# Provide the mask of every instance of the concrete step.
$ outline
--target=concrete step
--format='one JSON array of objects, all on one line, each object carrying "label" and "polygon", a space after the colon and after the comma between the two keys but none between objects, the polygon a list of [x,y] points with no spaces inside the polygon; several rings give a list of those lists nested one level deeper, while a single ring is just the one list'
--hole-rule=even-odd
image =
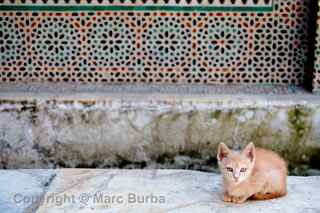
[{"label": "concrete step", "polygon": [[258,146],[269,148],[281,153],[288,162],[293,174],[302,174],[295,168],[301,168],[308,172],[310,167],[320,167],[316,163],[320,158],[320,98],[297,88],[234,86],[229,87],[155,86],[148,87],[130,86],[120,87],[107,85],[94,87],[90,86],[79,87],[71,85],[31,85],[25,86],[13,85],[0,85],[0,168],[57,168],[61,167],[100,168],[166,168],[214,171],[217,144],[222,141],[234,148],[239,148],[251,141]]},{"label": "concrete step", "polygon": [[316,213],[320,212],[320,196],[318,188],[320,176],[308,177],[288,177],[288,195],[282,198],[264,201],[249,201],[243,204],[236,204],[224,203],[221,199],[221,178],[218,174],[184,170],[126,170],[72,169],[63,169],[61,170],[0,170],[0,212],[5,213],[36,212],[40,213],[79,212],[135,212],[139,213],[148,212],[193,212],[202,213],[239,212],[254,213],[258,212],[267,213]]}]

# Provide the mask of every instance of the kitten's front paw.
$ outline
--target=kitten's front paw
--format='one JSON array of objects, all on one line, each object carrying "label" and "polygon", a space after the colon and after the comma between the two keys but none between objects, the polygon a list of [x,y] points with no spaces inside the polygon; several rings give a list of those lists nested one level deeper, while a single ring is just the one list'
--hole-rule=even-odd
[{"label": "kitten's front paw", "polygon": [[228,193],[224,193],[223,200],[225,202],[230,202],[240,204],[240,203],[244,203],[247,199],[244,197],[237,197],[228,195]]},{"label": "kitten's front paw", "polygon": [[232,197],[231,199],[233,200],[231,202],[239,204],[244,203],[247,199],[244,197]]},{"label": "kitten's front paw", "polygon": [[223,201],[226,202],[232,202],[232,200],[231,196],[229,196],[226,192],[223,197]]}]

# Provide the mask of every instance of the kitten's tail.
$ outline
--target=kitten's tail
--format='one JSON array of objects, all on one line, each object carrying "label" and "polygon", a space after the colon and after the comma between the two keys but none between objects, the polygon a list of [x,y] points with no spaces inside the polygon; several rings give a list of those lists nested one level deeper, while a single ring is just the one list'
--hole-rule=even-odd
[{"label": "kitten's tail", "polygon": [[251,199],[256,200],[265,200],[277,198],[284,196],[288,193],[287,192],[286,190],[281,192],[265,193],[260,193],[254,194],[251,198]]}]

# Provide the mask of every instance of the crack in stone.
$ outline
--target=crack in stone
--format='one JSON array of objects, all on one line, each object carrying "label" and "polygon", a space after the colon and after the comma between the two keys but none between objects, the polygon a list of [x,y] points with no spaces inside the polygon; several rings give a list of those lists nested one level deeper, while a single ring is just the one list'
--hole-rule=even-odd
[{"label": "crack in stone", "polygon": [[89,175],[89,176],[82,177],[77,180],[77,182],[70,185],[58,192],[56,192],[57,196],[59,194],[61,194],[80,185],[83,184],[84,181],[88,181],[89,180],[100,176],[105,174],[105,172],[102,172],[98,174],[91,175],[91,173],[86,171]]},{"label": "crack in stone", "polygon": [[54,173],[48,179],[43,185],[43,191],[39,197],[41,197],[42,198],[38,199],[30,205],[24,210],[24,213],[30,213],[37,212],[37,211],[43,203],[44,200],[48,190],[51,184],[58,174]]}]

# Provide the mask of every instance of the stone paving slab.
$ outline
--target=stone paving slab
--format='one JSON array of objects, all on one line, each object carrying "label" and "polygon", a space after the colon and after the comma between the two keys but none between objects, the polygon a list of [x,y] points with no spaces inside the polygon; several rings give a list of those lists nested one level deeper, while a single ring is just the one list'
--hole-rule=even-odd
[{"label": "stone paving slab", "polygon": [[40,204],[41,199],[39,198],[43,197],[46,192],[46,190],[55,175],[55,170],[0,170],[0,213],[26,213],[33,212],[37,209]]},{"label": "stone paving slab", "polygon": [[[1,183],[6,183],[0,185],[0,212],[33,212],[28,205],[18,207],[12,204],[12,195],[19,192],[27,198],[35,194],[43,194],[41,202],[36,212],[42,213],[77,212],[135,212],[139,213],[148,212],[194,212],[199,213],[214,212],[239,212],[254,213],[258,212],[279,213],[316,213],[320,212],[320,193],[318,189],[320,181],[320,176],[308,177],[288,177],[288,195],[282,198],[265,201],[250,201],[244,204],[233,204],[221,202],[221,187],[220,176],[216,174],[185,170],[125,170],[73,169],[64,169],[62,170],[47,170],[48,174],[43,176],[43,173],[38,170],[30,170],[29,174],[24,171],[1,171],[0,176]],[[48,187],[44,187],[45,183],[40,185],[42,177],[51,177],[56,174]]]}]

